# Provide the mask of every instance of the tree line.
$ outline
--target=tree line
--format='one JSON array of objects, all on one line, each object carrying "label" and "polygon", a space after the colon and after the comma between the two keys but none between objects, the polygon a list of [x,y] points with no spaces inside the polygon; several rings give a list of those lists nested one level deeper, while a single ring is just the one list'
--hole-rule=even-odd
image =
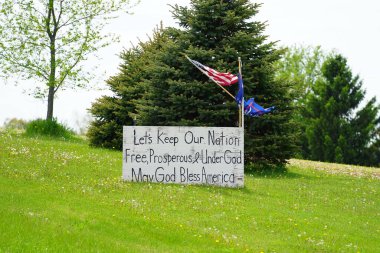
[{"label": "tree line", "polygon": [[[188,63],[183,54],[221,71],[236,72],[237,65],[236,60],[239,55],[243,62],[243,75],[246,96],[253,96],[265,106],[275,105],[277,109],[273,114],[258,118],[246,118],[245,131],[245,154],[248,162],[268,164],[284,164],[286,160],[294,156],[312,160],[365,165],[380,165],[379,108],[374,97],[362,106],[365,93],[360,78],[352,73],[345,58],[338,53],[324,53],[320,47],[278,49],[275,42],[268,42],[265,32],[265,24],[254,20],[260,6],[246,1],[192,1],[191,7],[173,6],[173,17],[177,19],[180,28],[156,28],[151,39],[123,52],[121,56],[122,61],[119,74],[109,79],[107,83],[115,95],[103,97],[93,104],[91,112],[95,117],[88,134],[93,145],[121,149],[121,125],[180,125],[203,126],[237,126],[237,108],[235,103]],[[229,89],[236,94],[236,86]]]},{"label": "tree line", "polygon": [[[183,54],[221,72],[237,73],[237,58],[241,57],[243,64],[244,93],[246,98],[254,97],[263,107],[276,106],[275,112],[256,118],[245,117],[245,155],[247,162],[268,165],[284,165],[289,158],[296,157],[321,161],[378,166],[380,162],[380,124],[379,107],[374,96],[367,102],[360,77],[353,74],[345,57],[335,52],[326,53],[319,47],[279,48],[276,42],[270,41],[265,33],[266,23],[256,19],[260,6],[247,0],[192,0],[188,7],[177,5],[171,6],[173,18],[178,22],[180,28],[158,26],[147,41],[141,41],[136,45],[120,53],[121,62],[118,73],[105,81],[114,95],[100,97],[89,110],[95,118],[87,132],[91,145],[121,150],[123,125],[214,126],[234,127],[238,125],[238,109],[235,102],[189,63]],[[121,9],[130,8],[129,0],[95,1],[40,1],[28,0],[15,2],[1,1],[0,23],[8,25],[0,27],[1,43],[0,64],[5,78],[19,72],[24,79],[33,78],[45,84],[36,88],[34,95],[48,98],[47,119],[53,120],[53,100],[58,90],[67,87],[80,87],[91,80],[82,63],[91,54],[115,40],[100,33],[106,22]],[[226,88],[233,94],[237,93],[237,85]]]},{"label": "tree line", "polygon": [[294,102],[296,107],[294,115],[294,119],[301,130],[300,139],[300,150],[298,154],[301,158],[321,161],[372,166],[380,166],[380,124],[379,107],[374,96],[366,102],[365,96],[366,92],[363,87],[363,82],[358,75],[353,74],[345,57],[335,52],[326,53],[319,47],[291,47],[281,60],[277,62],[277,78],[289,80],[294,83],[298,97]]}]

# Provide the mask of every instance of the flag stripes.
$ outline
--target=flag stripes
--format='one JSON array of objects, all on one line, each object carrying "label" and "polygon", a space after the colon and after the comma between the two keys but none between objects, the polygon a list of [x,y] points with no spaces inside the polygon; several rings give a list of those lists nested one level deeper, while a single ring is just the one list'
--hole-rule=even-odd
[{"label": "flag stripes", "polygon": [[238,78],[237,76],[230,73],[225,73],[219,72],[209,67],[204,65],[197,61],[196,61],[189,58],[187,59],[195,66],[204,74],[214,81],[222,86],[229,86],[238,82]]}]

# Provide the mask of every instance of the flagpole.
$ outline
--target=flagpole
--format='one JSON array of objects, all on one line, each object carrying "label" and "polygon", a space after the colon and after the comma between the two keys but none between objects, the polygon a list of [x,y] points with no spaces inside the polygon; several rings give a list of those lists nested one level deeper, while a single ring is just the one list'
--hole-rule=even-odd
[{"label": "flagpole", "polygon": [[[244,96],[243,94],[239,109],[239,126],[243,128],[244,131]],[[242,78],[241,63],[241,59],[242,58],[238,57],[238,61],[239,71],[240,78]]]},{"label": "flagpole", "polygon": [[[235,99],[235,98],[231,93],[218,83],[214,80],[212,78],[208,78],[211,80],[217,85],[225,91],[229,96],[233,98],[234,101]],[[192,63],[190,58],[186,55],[184,56],[199,70],[204,74],[207,75],[205,71],[200,68],[196,65]]]},{"label": "flagpole", "polygon": [[[244,150],[245,152],[244,137],[244,86],[242,83],[241,87],[242,91],[242,95],[240,103],[240,110],[239,114],[241,119],[240,125],[241,129],[242,141],[242,171],[239,173],[242,179],[242,180],[241,184],[244,185],[244,173],[245,159],[245,155]],[[238,57],[239,74],[240,80],[243,84],[242,69],[241,57]]]}]

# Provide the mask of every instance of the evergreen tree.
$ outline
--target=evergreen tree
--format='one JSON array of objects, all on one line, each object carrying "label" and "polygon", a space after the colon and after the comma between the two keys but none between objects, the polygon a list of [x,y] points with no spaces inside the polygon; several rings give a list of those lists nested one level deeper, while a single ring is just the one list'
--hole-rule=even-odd
[{"label": "evergreen tree", "polygon": [[[159,50],[154,50],[154,56],[149,59],[148,66],[144,66],[141,74],[144,78],[134,80],[124,85],[140,87],[145,93],[137,99],[132,100],[134,113],[138,125],[176,125],[199,126],[237,126],[238,116],[238,109],[235,102],[190,63],[183,54],[219,71],[237,73],[238,69],[237,57],[241,57],[243,64],[243,75],[246,97],[254,96],[257,102],[266,107],[273,105],[277,107],[275,113],[259,118],[246,118],[245,145],[245,156],[248,161],[263,162],[273,164],[283,164],[294,152],[295,147],[294,124],[290,121],[292,110],[292,98],[288,85],[274,81],[274,70],[273,63],[279,59],[281,52],[276,49],[274,43],[267,42],[264,34],[265,24],[253,20],[258,11],[260,5],[251,3],[247,0],[193,0],[190,7],[173,6],[173,16],[179,21],[180,29],[168,28],[162,31],[163,37],[167,38]],[[238,86],[229,87],[230,93],[236,94]],[[132,73],[121,73],[121,75],[135,75]]]},{"label": "evergreen tree", "polygon": [[119,73],[107,80],[107,84],[114,95],[112,96],[103,96],[91,105],[90,113],[94,116],[94,120],[91,124],[87,134],[90,141],[91,145],[96,146],[114,149],[122,149],[122,125],[135,125],[136,111],[135,103],[146,95],[147,91],[146,86],[144,86],[144,80],[150,78],[150,72],[151,66],[155,61],[155,54],[161,50],[162,46],[166,43],[167,39],[164,35],[161,27],[155,30],[151,39],[146,42],[141,42],[136,46],[122,52],[120,56],[122,63],[119,67]]},{"label": "evergreen tree", "polygon": [[362,82],[357,75],[355,77],[347,65],[347,61],[342,55],[335,55],[327,59],[322,66],[322,79],[318,79],[307,99],[303,114],[307,127],[306,131],[310,152],[309,158],[316,160],[353,164],[370,165],[378,165],[379,148],[376,150],[379,144],[379,130],[380,124],[379,108],[374,97],[363,108],[357,109],[364,98],[365,92],[362,88]]},{"label": "evergreen tree", "polygon": [[[278,109],[274,114],[259,118],[246,118],[245,153],[247,160],[252,161],[276,164],[283,163],[293,154],[295,147],[294,131],[295,127],[289,120],[292,110],[290,101],[291,97],[287,86],[274,81],[273,74],[273,63],[280,57],[280,52],[276,50],[273,43],[267,43],[264,33],[265,23],[251,21],[258,12],[259,5],[245,0],[228,1],[212,0],[193,0],[190,8],[175,5],[173,9],[173,15],[179,22],[181,29],[170,28],[167,32],[173,43],[166,44],[166,50],[161,51],[157,58],[157,69],[153,70],[154,78],[150,79],[148,85],[151,90],[144,99],[139,101],[138,108],[138,123],[144,125],[238,126],[238,111],[235,102],[218,87],[186,60],[181,54],[186,53],[189,57],[219,71],[237,73],[238,69],[237,58],[241,57],[243,64],[243,75],[246,96],[254,96],[258,102],[265,106],[275,105]],[[234,95],[237,91],[237,86],[229,88]]]}]

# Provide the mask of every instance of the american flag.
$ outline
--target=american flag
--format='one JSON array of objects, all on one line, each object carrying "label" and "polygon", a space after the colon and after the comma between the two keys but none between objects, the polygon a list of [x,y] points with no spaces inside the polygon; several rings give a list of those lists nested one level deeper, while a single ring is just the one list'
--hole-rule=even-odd
[{"label": "american flag", "polygon": [[217,71],[198,62],[187,57],[187,59],[203,73],[209,77],[211,79],[218,84],[222,86],[229,86],[233,84],[238,82],[238,78],[237,76],[230,73],[222,73]]}]

